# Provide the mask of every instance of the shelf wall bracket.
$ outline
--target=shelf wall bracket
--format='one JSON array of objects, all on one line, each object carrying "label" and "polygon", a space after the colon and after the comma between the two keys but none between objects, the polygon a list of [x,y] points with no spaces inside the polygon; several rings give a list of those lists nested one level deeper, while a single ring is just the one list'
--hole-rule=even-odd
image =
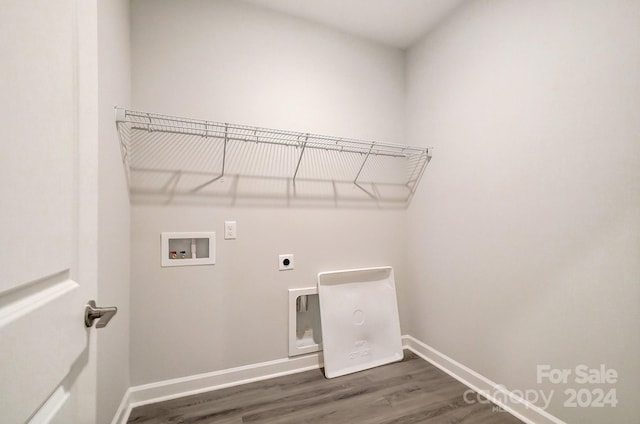
[{"label": "shelf wall bracket", "polygon": [[[226,155],[228,140],[228,125],[229,124],[225,123],[223,147],[221,174],[214,178],[199,185],[191,190],[192,193],[196,192],[209,185],[219,180],[224,181],[225,169],[226,159]],[[207,138],[208,136],[208,122],[205,127],[205,133],[204,137]]]},{"label": "shelf wall bracket", "polygon": [[131,185],[130,166],[130,151],[130,146],[123,136],[123,132],[127,130],[121,130],[121,125],[125,127],[126,117],[126,109],[120,108],[117,106],[114,107],[115,115],[116,127],[120,143],[120,148],[122,160],[124,166],[125,172],[125,177],[128,187],[132,186]]},{"label": "shelf wall bracket", "polygon": [[373,149],[376,143],[372,143],[360,167],[358,172],[355,177],[353,181],[353,184],[360,189],[370,196],[374,198],[376,198],[374,195],[362,187],[357,181],[362,172]]},{"label": "shelf wall bracket", "polygon": [[296,178],[298,173],[302,158],[304,154],[309,136],[309,134],[306,134],[304,141],[302,143],[302,149],[299,156],[296,166],[294,174],[292,179],[293,179],[294,188],[295,188],[295,184]]},{"label": "shelf wall bracket", "polygon": [[407,183],[407,187],[409,188],[411,197],[414,194],[419,182],[422,178],[424,172],[432,157],[430,149],[427,149],[422,155],[421,153],[420,159],[417,161],[413,171],[412,172]]},{"label": "shelf wall bracket", "polygon": [[223,148],[223,152],[222,165],[220,178],[224,178],[225,173],[226,157],[227,148],[228,140],[228,123],[225,123],[224,136]]}]

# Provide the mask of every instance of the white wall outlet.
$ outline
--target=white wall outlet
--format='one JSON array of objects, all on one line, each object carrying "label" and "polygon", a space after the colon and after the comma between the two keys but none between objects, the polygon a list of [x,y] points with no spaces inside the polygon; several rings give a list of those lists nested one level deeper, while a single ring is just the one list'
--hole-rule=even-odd
[{"label": "white wall outlet", "polygon": [[224,226],[224,238],[227,240],[233,240],[237,238],[237,225],[236,221],[225,221]]},{"label": "white wall outlet", "polygon": [[294,269],[294,255],[292,254],[282,254],[280,255],[279,256],[279,270],[281,271]]}]

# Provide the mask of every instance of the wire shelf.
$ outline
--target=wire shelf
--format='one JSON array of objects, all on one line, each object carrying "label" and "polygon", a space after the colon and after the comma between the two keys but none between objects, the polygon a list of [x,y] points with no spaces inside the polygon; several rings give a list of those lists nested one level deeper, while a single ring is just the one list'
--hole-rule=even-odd
[{"label": "wire shelf", "polygon": [[[379,201],[408,204],[431,158],[431,148],[369,141],[177,117],[116,108],[116,122],[120,139],[122,157],[130,190],[134,194],[169,194],[173,197],[178,196],[211,195],[221,197],[255,196],[264,198],[289,197],[335,200],[345,198],[364,201]],[[344,190],[346,186],[359,188],[360,197]]]}]

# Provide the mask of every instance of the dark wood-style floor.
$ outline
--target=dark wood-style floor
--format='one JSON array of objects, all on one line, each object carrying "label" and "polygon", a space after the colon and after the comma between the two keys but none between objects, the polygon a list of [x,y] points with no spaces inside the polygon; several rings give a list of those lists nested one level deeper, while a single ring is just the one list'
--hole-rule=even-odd
[{"label": "dark wood-style floor", "polygon": [[[492,403],[466,403],[463,394],[468,388],[411,352],[405,351],[405,359],[401,362],[331,379],[325,379],[322,370],[315,370],[138,407],[132,410],[128,423],[202,423],[235,424],[239,423],[300,424],[304,423],[349,424],[408,424],[412,423],[449,424],[517,424],[522,422],[506,412],[494,411]],[[478,399],[473,395],[466,398]]]}]

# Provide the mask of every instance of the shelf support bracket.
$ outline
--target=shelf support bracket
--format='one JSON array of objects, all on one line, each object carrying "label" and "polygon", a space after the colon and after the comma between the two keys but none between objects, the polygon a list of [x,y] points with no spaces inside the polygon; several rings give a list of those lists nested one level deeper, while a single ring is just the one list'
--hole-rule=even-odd
[{"label": "shelf support bracket", "polygon": [[421,154],[419,159],[417,160],[414,168],[410,175],[406,185],[410,191],[410,196],[413,195],[422,176],[432,157],[428,148],[426,151]]},{"label": "shelf support bracket", "polygon": [[[225,129],[223,147],[222,167],[220,175],[206,182],[199,185],[190,191],[193,193],[196,192],[209,185],[219,180],[224,181],[225,170],[226,158],[226,154],[228,139],[228,125],[229,124],[225,123]],[[208,133],[208,128],[205,132]]]},{"label": "shelf support bracket", "polygon": [[371,153],[376,143],[372,143],[362,163],[358,172],[353,181],[353,184],[364,192],[368,195],[374,199],[376,199],[376,196],[361,186],[357,181],[364,168]]},{"label": "shelf support bracket", "polygon": [[310,134],[306,134],[305,139],[302,143],[302,149],[298,159],[297,163],[293,177],[293,181],[294,187],[295,189],[295,183],[298,171],[299,171],[300,163],[305,151],[307,142]]},{"label": "shelf support bracket", "polygon": [[131,187],[130,165],[129,152],[130,146],[126,139],[123,135],[124,130],[120,127],[125,125],[124,123],[125,117],[124,110],[116,108],[116,126],[118,134],[121,155],[123,166],[124,164],[125,175],[128,187]]},{"label": "shelf support bracket", "polygon": [[361,165],[357,174],[354,179],[353,184],[356,184],[357,186],[357,181],[369,157],[373,149],[374,145],[375,144],[371,144],[371,145]]},{"label": "shelf support bracket", "polygon": [[225,131],[224,136],[223,151],[222,166],[220,178],[224,178],[225,172],[226,158],[226,154],[228,139],[228,123],[225,123]]}]

